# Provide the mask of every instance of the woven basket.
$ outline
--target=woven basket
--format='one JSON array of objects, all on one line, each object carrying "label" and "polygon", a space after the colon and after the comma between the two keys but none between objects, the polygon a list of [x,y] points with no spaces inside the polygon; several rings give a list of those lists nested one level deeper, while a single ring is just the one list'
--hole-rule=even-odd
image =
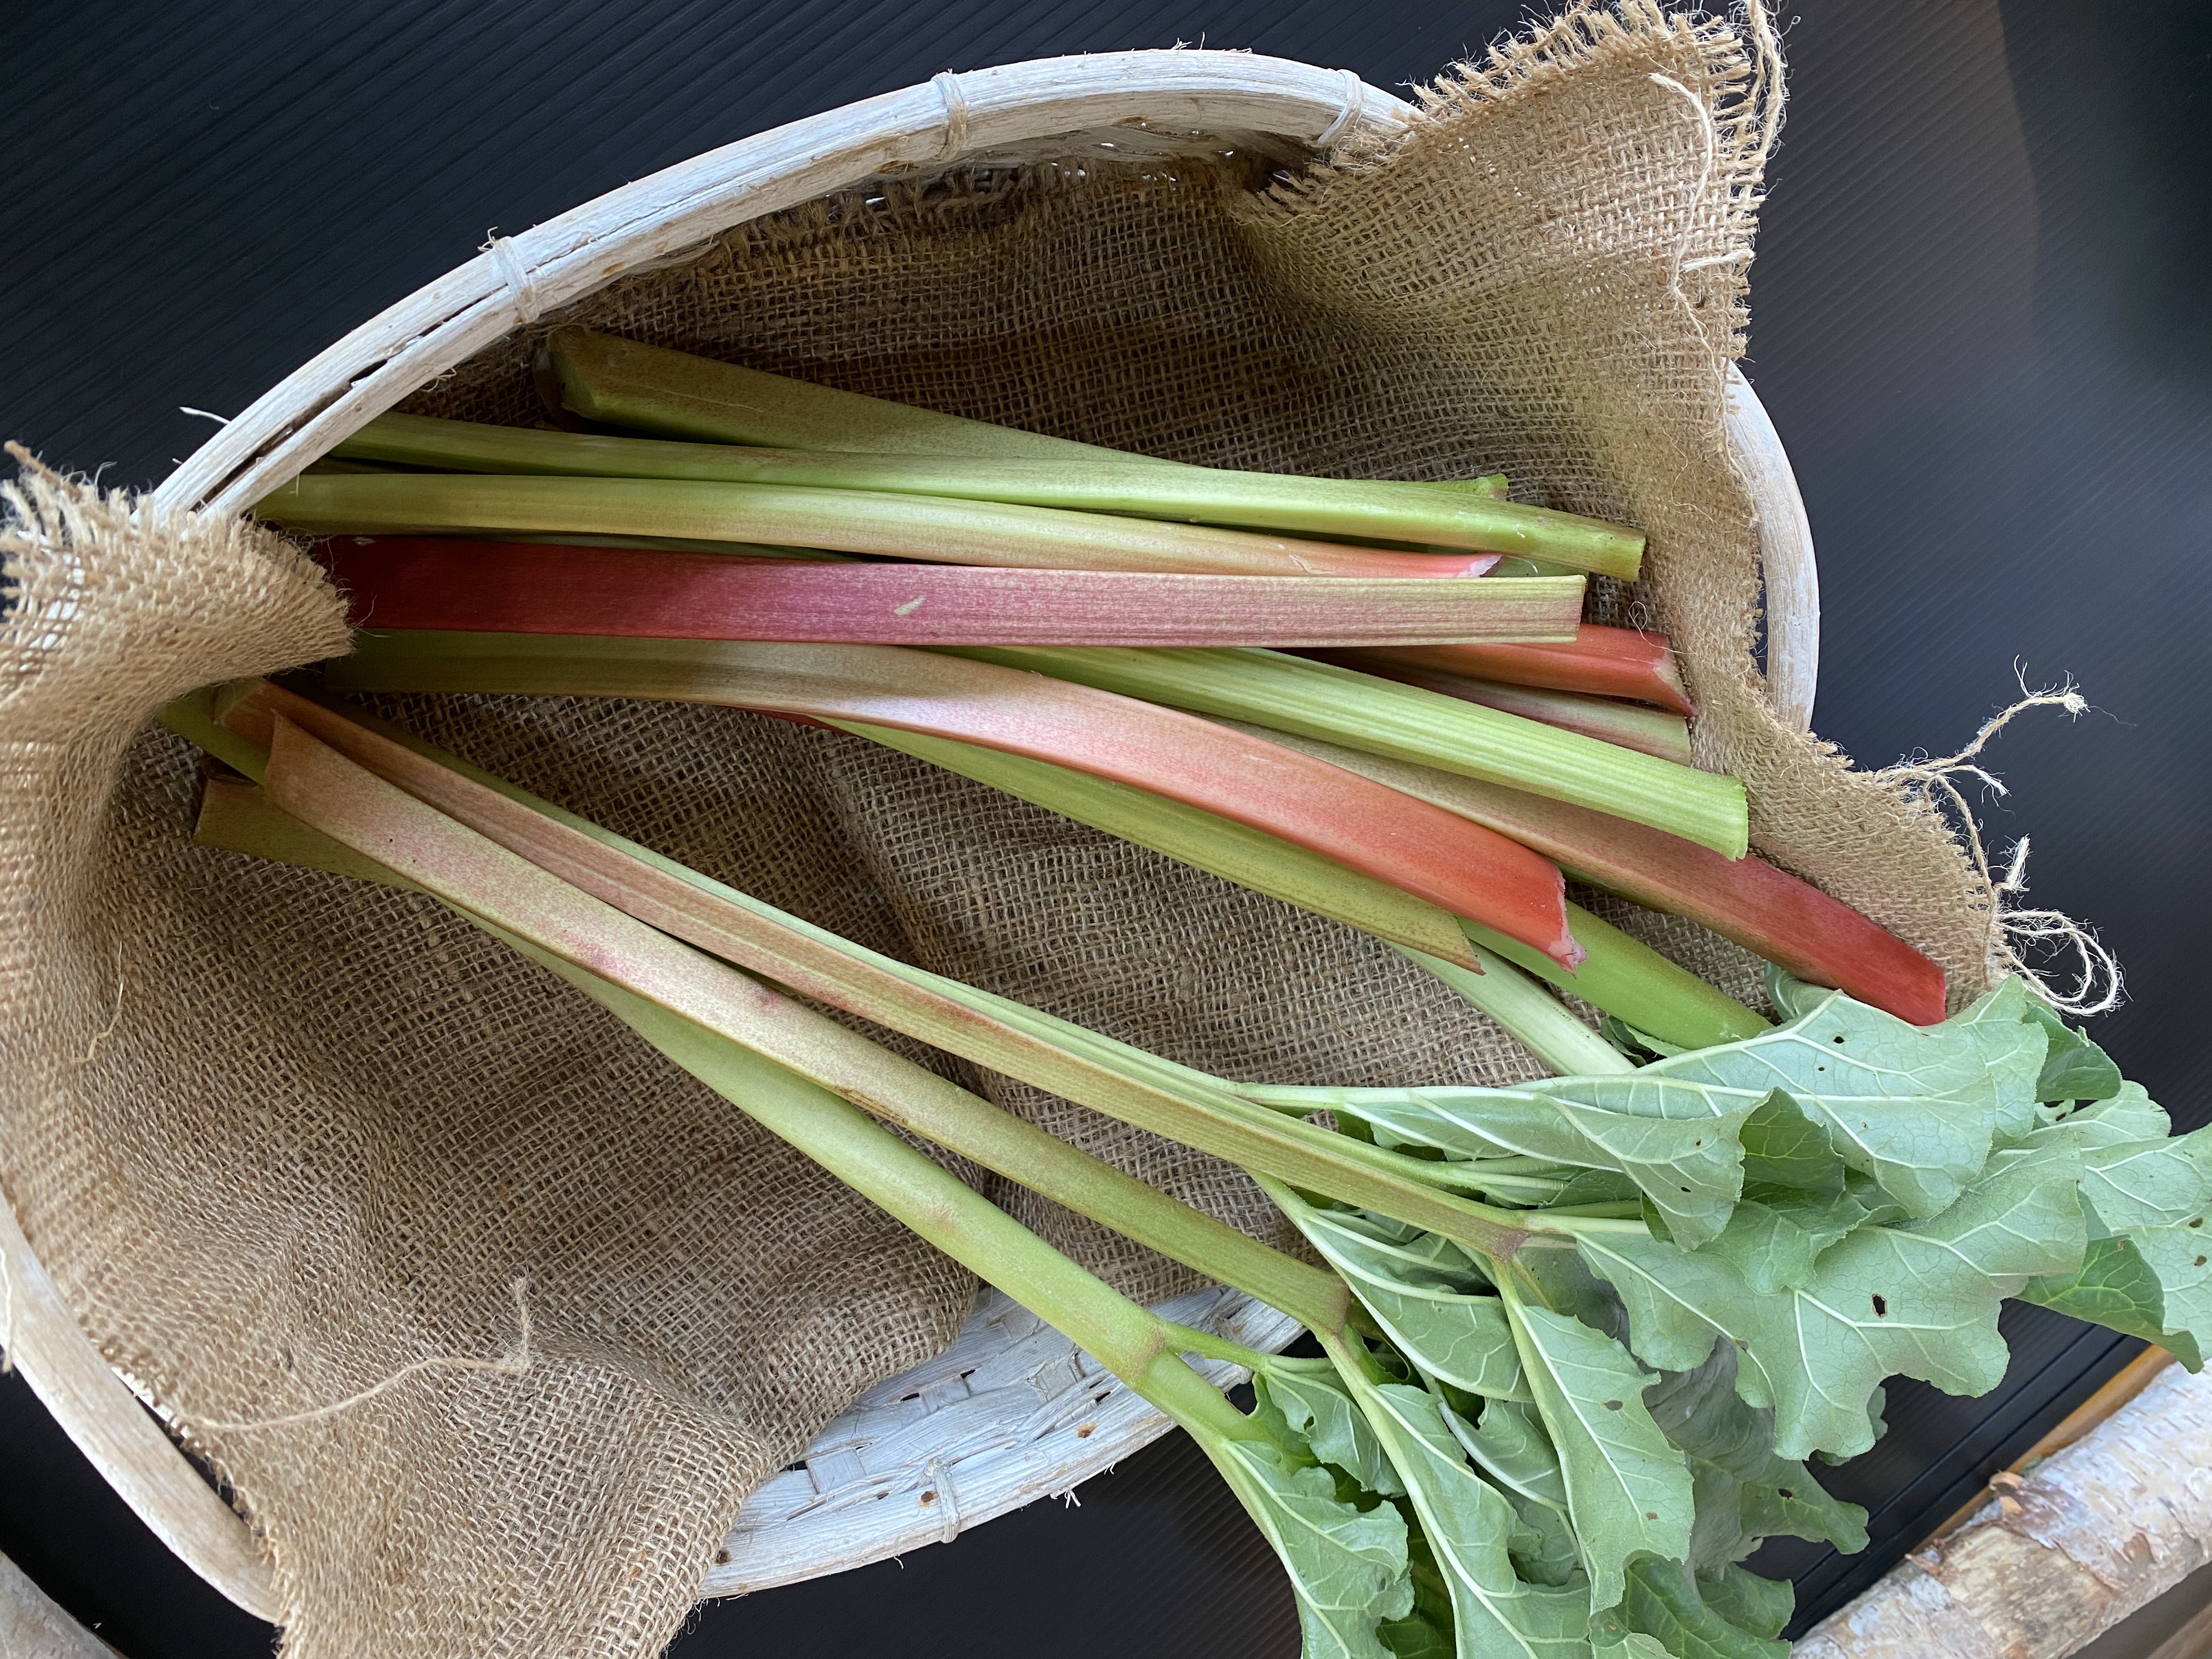
[{"label": "woven basket", "polygon": [[[1312,155],[1401,131],[1422,119],[1419,111],[1344,72],[1244,53],[1177,50],[1066,58],[945,76],[731,144],[629,185],[489,249],[346,336],[266,393],[178,469],[157,492],[162,507],[240,512],[407,396],[538,317],[643,270],[684,262],[730,228],[893,173],[909,179],[965,167],[1070,160],[1099,153],[1170,155],[1237,142]],[[1082,1481],[1165,1432],[1169,1423],[1034,1316],[988,1290],[954,1346],[938,1359],[871,1390],[819,1436],[805,1458],[750,1498],[704,1592],[728,1595],[823,1575],[902,1553]],[[64,1431],[156,1535],[213,1585],[251,1613],[275,1617],[268,1571],[245,1524],[202,1477],[90,1342],[0,1202],[0,1260],[5,1260],[14,1361]],[[1809,532],[1786,456],[1747,383],[1731,380],[1729,432],[1761,520],[1769,692],[1785,720],[1808,726],[1817,660],[1818,599]],[[1170,1316],[1272,1351],[1295,1332],[1288,1320],[1232,1292],[1212,1290],[1166,1304]],[[1200,1366],[1225,1383],[1231,1367]]]}]

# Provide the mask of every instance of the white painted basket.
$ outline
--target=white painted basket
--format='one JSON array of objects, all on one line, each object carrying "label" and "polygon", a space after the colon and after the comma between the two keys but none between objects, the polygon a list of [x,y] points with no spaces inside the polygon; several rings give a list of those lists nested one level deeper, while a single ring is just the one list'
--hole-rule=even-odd
[{"label": "white painted basket", "polygon": [[[1032,161],[1093,154],[1109,135],[1125,154],[1139,140],[1164,154],[1229,135],[1263,134],[1323,154],[1350,137],[1388,136],[1422,119],[1417,109],[1342,72],[1240,52],[1174,51],[1060,58],[939,77],[727,145],[600,198],[477,257],[348,335],[266,393],[179,467],[156,493],[162,507],[240,512],[403,398],[516,328],[636,271],[684,260],[730,228],[898,170],[908,176],[995,159]],[[1077,1484],[1162,1435],[1169,1424],[1069,1343],[997,1294],[987,1291],[953,1347],[935,1361],[872,1390],[823,1432],[802,1462],[750,1498],[704,1589],[710,1595],[738,1594],[884,1559]],[[66,1433],[155,1533],[211,1584],[252,1613],[276,1618],[269,1573],[244,1522],[211,1489],[88,1340],[0,1201],[0,1252],[12,1292],[13,1360]],[[1818,601],[1810,535],[1786,455],[1747,383],[1731,380],[1729,430],[1759,512],[1766,581],[1769,684],[1778,709],[1800,729],[1808,725],[1817,661]],[[1169,1304],[1172,1316],[1273,1351],[1294,1334],[1290,1321],[1234,1293],[1214,1290]],[[1225,1382],[1230,1367],[1201,1365]]]}]

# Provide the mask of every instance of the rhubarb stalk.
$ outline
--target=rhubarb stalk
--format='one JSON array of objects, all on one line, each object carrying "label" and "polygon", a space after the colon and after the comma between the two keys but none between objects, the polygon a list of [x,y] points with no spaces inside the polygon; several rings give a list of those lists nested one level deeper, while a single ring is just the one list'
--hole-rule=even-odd
[{"label": "rhubarb stalk", "polygon": [[1349,866],[1571,965],[1581,954],[1567,927],[1558,871],[1536,854],[1456,817],[1270,742],[1138,700],[983,662],[896,647],[420,632],[366,635],[353,655],[332,661],[326,672],[333,685],[357,690],[465,691],[635,697],[720,704],[878,725],[946,737],[1066,765],[1218,814]]},{"label": "rhubarb stalk", "polygon": [[224,725],[273,738],[275,719],[284,716],[349,760],[538,868],[659,930],[788,988],[1129,1123],[1360,1207],[1389,1214],[1494,1255],[1510,1255],[1522,1234],[1514,1217],[1434,1190],[1432,1165],[1291,1120],[1244,1100],[1220,1080],[1021,1005],[870,951],[668,860],[402,734],[381,731],[267,684],[249,683],[218,722],[203,693],[166,708],[163,723],[254,777],[266,772],[266,750]]},{"label": "rhubarb stalk", "polygon": [[1324,478],[1164,465],[1151,459],[1096,450],[1067,458],[854,453],[850,443],[802,447],[749,447],[540,431],[387,414],[341,445],[340,454],[456,471],[609,477],[769,484],[948,497],[1332,536],[1348,536],[1548,559],[1630,580],[1638,573],[1644,538],[1623,526],[1510,501],[1486,487]]},{"label": "rhubarb stalk", "polygon": [[1352,652],[1331,652],[1323,659],[1380,678],[1506,713],[1686,766],[1694,763],[1689,726],[1683,716],[1609,697],[1480,680],[1387,659],[1361,662]]},{"label": "rhubarb stalk", "polygon": [[258,517],[313,535],[500,532],[510,538],[538,532],[786,544],[904,559],[1013,568],[1285,576],[1481,576],[1495,562],[1495,555],[1393,552],[1205,526],[930,496],[789,486],[624,478],[418,473],[298,477],[256,504]]},{"label": "rhubarb stalk", "polygon": [[358,625],[387,629],[884,644],[1034,643],[1268,645],[1423,639],[1521,638],[1573,629],[1579,596],[1576,583],[1304,578],[1003,569],[934,564],[826,564],[730,559],[709,554],[466,540],[337,537],[320,553]]},{"label": "rhubarb stalk", "polygon": [[1850,906],[1754,856],[1732,860],[1674,835],[1526,792],[1255,724],[1239,726],[1343,767],[1491,828],[1552,858],[1571,876],[1652,908],[1692,919],[1809,983],[1834,988],[1917,1025],[1932,1025],[1945,1018],[1945,977],[1939,965]]},{"label": "rhubarb stalk", "polygon": [[1220,649],[1118,650],[1085,647],[957,647],[957,655],[1039,672],[1147,700],[1483,779],[1668,830],[1736,860],[1748,849],[1747,804],[1742,783],[1523,719],[1340,667],[1273,652]]},{"label": "rhubarb stalk", "polygon": [[1379,674],[1387,663],[1493,682],[1622,698],[1652,703],[1688,718],[1696,713],[1667,639],[1635,629],[1584,623],[1571,641],[1503,647],[1482,645],[1370,648],[1346,656],[1323,659]]}]

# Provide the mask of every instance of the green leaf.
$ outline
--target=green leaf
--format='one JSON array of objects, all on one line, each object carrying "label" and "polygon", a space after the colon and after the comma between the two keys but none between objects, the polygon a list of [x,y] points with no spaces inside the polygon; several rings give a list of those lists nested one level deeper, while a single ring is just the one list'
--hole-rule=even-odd
[{"label": "green leaf", "polygon": [[1743,1105],[1759,1106],[1778,1089],[1826,1132],[1831,1151],[1848,1166],[1872,1176],[1916,1217],[1940,1213],[1980,1171],[1989,1155],[2000,1116],[1999,1076],[1990,1069],[1997,1048],[2027,1048],[2040,1034],[2020,1025],[1999,1028],[2010,1036],[1989,1037],[1975,1025],[1916,1026],[1831,992],[1802,1017],[1757,1036],[1668,1058],[1624,1077],[1540,1080],[1524,1088],[1630,1115],[1680,1119],[1730,1114]]},{"label": "green leaf", "polygon": [[1655,1421],[1684,1454],[1692,1477],[1696,1513],[1689,1566],[1698,1575],[1717,1573],[1751,1553],[1765,1538],[1779,1534],[1830,1543],[1848,1553],[1866,1547],[1865,1511],[1832,1497],[1802,1463],[1781,1457],[1774,1447],[1773,1413],[1746,1403],[1735,1389],[1735,1349],[1721,1342],[1704,1365],[1692,1371],[1670,1374],[1646,1396]]},{"label": "green leaf", "polygon": [[2046,1059],[2048,1040],[2032,1015],[2037,1005],[2022,979],[2012,977],[1944,1025],[1964,1030],[1981,1046],[1997,1101],[1996,1138],[2000,1144],[2015,1143],[2039,1126],[2038,1082]]},{"label": "green leaf", "polygon": [[1376,1631],[1379,1623],[1402,1619],[1413,1607],[1406,1522],[1387,1502],[1364,1513],[1338,1498],[1334,1480],[1323,1468],[1291,1468],[1279,1449],[1257,1442],[1224,1440],[1208,1449],[1284,1564],[1291,1581],[1304,1638],[1303,1659],[1389,1659]]},{"label": "green leaf", "polygon": [[1573,1527],[1580,1542],[1595,1606],[1609,1607],[1620,1598],[1627,1559],[1642,1550],[1679,1560],[1689,1553],[1692,1516],[1692,1481],[1682,1458],[1653,1422],[1641,1396],[1653,1377],[1617,1342],[1573,1317],[1509,1298],[1507,1304],[1528,1383],[1550,1440],[1559,1453]]},{"label": "green leaf", "polygon": [[1439,1404],[1444,1423],[1480,1470],[1504,1492],[1522,1526],[1508,1546],[1516,1571],[1529,1582],[1554,1586],[1568,1583],[1581,1558],[1568,1519],[1566,1490],[1558,1460],[1532,1404],[1502,1401],[1484,1401],[1479,1424],[1471,1425],[1445,1401]]},{"label": "green leaf", "polygon": [[1448,1629],[1441,1629],[1418,1610],[1403,1619],[1382,1622],[1377,1626],[1377,1637],[1395,1659],[1455,1659],[1454,1640]]},{"label": "green leaf", "polygon": [[2106,1101],[2076,1112],[2039,1131],[2036,1139],[2078,1147],[2084,1168],[2080,1194],[2099,1234],[2124,1242],[2093,1252],[2077,1273],[2036,1279],[2023,1292],[2028,1298],[2156,1341],[2196,1368],[2212,1338],[2212,1128],[2171,1138],[2166,1115],[2137,1085],[2129,1083]]},{"label": "green leaf", "polygon": [[2027,1016],[2044,1030],[2050,1044],[2038,1079],[2036,1098],[2040,1102],[2081,1101],[2099,1103],[2118,1094],[2124,1081],[2117,1066],[2099,1045],[2064,1024],[2057,1012],[2036,998],[2027,1000]]},{"label": "green leaf", "polygon": [[1588,1651],[1583,1633],[1590,1607],[1583,1589],[1546,1589],[1522,1583],[1515,1572],[1505,1546],[1515,1520],[1504,1497],[1467,1466],[1445,1423],[1440,1403],[1425,1390],[1396,1384],[1359,1384],[1360,1401],[1403,1474],[1425,1537],[1450,1592],[1459,1659],[1578,1659]]},{"label": "green leaf", "polygon": [[1796,979],[1770,962],[1765,970],[1765,988],[1778,1017],[1784,1021],[1796,1020],[1810,1012],[1832,993],[1826,988],[1818,987]]},{"label": "green leaf", "polygon": [[1832,1148],[1827,1133],[1804,1113],[1788,1093],[1778,1089],[1771,1091],[1747,1118],[1739,1137],[1743,1150],[1745,1188],[1778,1187],[1826,1196],[1842,1194],[1849,1170]]},{"label": "green leaf", "polygon": [[1903,1218],[1902,1209],[1882,1195],[1869,1177],[1850,1170],[1845,1190],[1827,1197],[1783,1187],[1749,1188],[1721,1235],[1706,1248],[1734,1262],[1753,1290],[1764,1293],[1803,1287],[1809,1280],[1820,1255],[1862,1224]]},{"label": "green leaf", "polygon": [[1702,1599],[1697,1583],[1680,1563],[1644,1554],[1630,1565],[1620,1615],[1629,1629],[1650,1637],[1675,1659],[1789,1659],[1790,1645],[1757,1635],[1732,1623]]},{"label": "green leaf", "polygon": [[1926,1220],[1861,1227],[1822,1255],[1808,1285],[1765,1295],[1754,1291],[1732,1261],[1710,1249],[1696,1252],[1620,1232],[1586,1236],[1577,1242],[1583,1259],[1620,1293],[1628,1310],[1633,1350],[1648,1363],[1671,1370],[1691,1370],[1705,1361],[1717,1334],[1732,1340],[1741,1363],[1736,1387],[1750,1404],[1775,1409],[1778,1453],[1796,1460],[1819,1449],[1854,1455],[1874,1443],[1865,1403],[1879,1382],[1892,1372],[1912,1376],[1955,1394],[1979,1395],[2001,1381],[2008,1355],[1996,1325],[2002,1298],[2022,1277],[2075,1269],[2086,1235],[2076,1190],[2081,1164],[2071,1146],[2045,1142],[1993,1155],[1989,1173],[1950,1208]]},{"label": "green leaf", "polygon": [[2093,1323],[2148,1340],[2172,1353],[2192,1372],[2203,1368],[2201,1346],[2188,1330],[2168,1328],[2160,1276],[2127,1236],[2092,1239],[2081,1270],[2073,1274],[2040,1276],[2030,1279],[2019,1293],[2021,1298]]},{"label": "green leaf", "polygon": [[1398,1137],[1469,1158],[1520,1153],[1553,1164],[1616,1171],[1628,1176],[1665,1218],[1673,1236],[1692,1245],[1711,1238],[1723,1227],[1744,1181],[1738,1134],[1759,1103],[1739,1101],[1713,1113],[1680,1120],[1623,1113],[1576,1099],[1571,1094],[1467,1088],[1411,1088],[1403,1090],[1351,1091],[1346,1103],[1353,1111]]},{"label": "green leaf", "polygon": [[1387,1496],[1402,1493],[1404,1487],[1370,1426],[1339,1382],[1322,1372],[1269,1370],[1254,1376],[1254,1389],[1259,1408],[1271,1421],[1280,1420],[1317,1461],[1342,1471],[1366,1491]]},{"label": "green leaf", "polygon": [[1778,1638],[1795,1610],[1795,1591],[1789,1582],[1769,1580],[1733,1563],[1714,1573],[1697,1574],[1697,1587],[1705,1605],[1733,1625],[1768,1638]]},{"label": "green leaf", "polygon": [[1396,1348],[1425,1373],[1476,1395],[1508,1399],[1528,1399],[1516,1346],[1498,1297],[1474,1292],[1481,1278],[1458,1248],[1419,1233],[1402,1245],[1376,1238],[1348,1212],[1320,1210],[1292,1200],[1284,1206],[1297,1225],[1339,1272]]},{"label": "green leaf", "polygon": [[1531,1403],[1492,1400],[1485,1402],[1479,1421],[1472,1425],[1446,1407],[1443,1419],[1464,1449],[1484,1471],[1510,1492],[1564,1511],[1568,1499],[1557,1455],[1544,1431],[1540,1418]]}]

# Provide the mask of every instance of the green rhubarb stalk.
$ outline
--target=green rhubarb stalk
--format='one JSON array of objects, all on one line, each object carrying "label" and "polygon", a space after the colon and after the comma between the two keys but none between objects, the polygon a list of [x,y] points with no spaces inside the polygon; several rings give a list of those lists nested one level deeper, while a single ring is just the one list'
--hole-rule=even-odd
[{"label": "green rhubarb stalk", "polygon": [[[936,496],[784,485],[620,477],[415,473],[298,477],[256,503],[255,514],[292,531],[317,535],[505,533],[522,539],[541,532],[797,545],[855,554],[1010,568],[1120,570],[1169,574],[1475,576],[1490,567],[1486,556],[1389,552],[1216,526]],[[1562,577],[1533,599],[1578,603],[1580,577]],[[1535,641],[1571,638],[1572,623],[1553,623],[1525,636]]]},{"label": "green rhubarb stalk", "polygon": [[1748,849],[1747,800],[1742,783],[1486,708],[1328,664],[1263,650],[1205,647],[944,647],[950,653],[1035,672],[1206,714],[1237,720],[1502,784],[1661,829],[1739,860]]},{"label": "green rhubarb stalk", "polygon": [[715,442],[879,453],[957,454],[999,459],[1025,457],[1060,462],[1132,459],[1123,452],[950,415],[836,389],[576,327],[557,330],[547,343],[567,406],[587,420]]},{"label": "green rhubarb stalk", "polygon": [[[481,921],[491,922],[574,966],[577,982],[603,981],[607,963],[624,965],[623,998],[656,1005],[663,1017],[700,1030],[696,1042],[743,1049],[847,1101],[1085,1214],[1109,1213],[1127,1235],[1324,1329],[1341,1325],[1347,1302],[1334,1276],[1286,1256],[1007,1113],[910,1060],[543,871],[363,769],[279,716],[263,775],[267,803],[276,812]],[[274,844],[289,853],[306,849],[279,837]]]},{"label": "green rhubarb stalk", "polygon": [[[786,1065],[881,1119],[894,1123],[1279,1309],[1310,1328],[1333,1328],[1342,1323],[1347,1304],[1340,1280],[1223,1224],[788,999],[744,990],[723,1035]],[[421,885],[280,809],[254,784],[216,778],[206,784],[195,840],[198,844],[419,891]]]},{"label": "green rhubarb stalk", "polygon": [[275,724],[266,785],[278,806],[428,890],[602,1003],[674,1062],[887,1213],[1049,1322],[1194,1437],[1279,1553],[1298,1599],[1310,1656],[1328,1654],[1331,1638],[1357,1638],[1345,1651],[1373,1651],[1375,1624],[1407,1610],[1406,1525],[1394,1512],[1370,1521],[1323,1475],[1308,1480],[1297,1460],[1303,1441],[1281,1439],[1272,1423],[1240,1413],[1182,1356],[1194,1346],[1264,1367],[1267,1357],[1172,1323],[1124,1297],[1036,1237],[951,1173],[800,1073],[760,1054],[730,1031],[761,990],[728,968],[591,899],[379,779],[280,718]]},{"label": "green rhubarb stalk", "polygon": [[641,697],[725,705],[918,730],[1066,765],[1229,817],[1372,874],[1438,905],[1574,963],[1581,953],[1569,930],[1558,868],[1515,842],[1284,748],[1182,712],[1051,678],[927,651],[891,647],[393,630],[367,635],[325,671],[331,683],[350,689]]},{"label": "green rhubarb stalk", "polygon": [[1401,946],[1399,952],[1447,985],[1495,1020],[1555,1073],[1565,1077],[1624,1074],[1636,1069],[1633,1064],[1563,1006],[1538,982],[1496,952],[1474,950],[1475,972],[1456,963]]},{"label": "green rhubarb stalk", "polygon": [[1266,1441],[1266,1434],[1188,1364],[1175,1349],[1176,1327],[1117,1292],[1054,1249],[958,1179],[831,1092],[733,1041],[718,1041],[714,1028],[586,969],[515,927],[532,955],[615,1012],[672,1060],[925,1239],[1060,1330],[1216,1455],[1223,1440]]},{"label": "green rhubarb stalk", "polygon": [[1540,955],[1492,930],[1462,920],[1462,926],[1472,942],[1631,1026],[1678,1048],[1698,1048],[1751,1037],[1769,1028],[1766,1020],[1642,942],[1573,903],[1566,906],[1571,931],[1588,953],[1577,971],[1570,975]]},{"label": "green rhubarb stalk", "polygon": [[1644,538],[1621,526],[1507,501],[1488,489],[1396,481],[1357,481],[1179,466],[1105,451],[1068,459],[854,453],[848,444],[825,449],[750,447],[543,431],[394,414],[380,416],[340,447],[339,455],[456,471],[605,477],[782,485],[947,497],[1331,536],[1344,536],[1534,557],[1632,580],[1637,575]]},{"label": "green rhubarb stalk", "polygon": [[1685,765],[1692,764],[1694,757],[1687,720],[1679,714],[1600,696],[1492,682],[1384,661],[1340,664],[1359,672],[1519,716]]},{"label": "green rhubarb stalk", "polygon": [[[867,951],[666,859],[408,737],[383,732],[266,684],[247,683],[243,697],[225,696],[225,720],[269,730],[280,712],[363,766],[541,868],[655,927],[793,990],[1196,1149],[1507,1257],[1525,1235],[1518,1217],[1436,1190],[1432,1164],[1349,1139],[1244,1099],[1220,1080],[1042,1012]],[[163,722],[190,738],[210,720],[204,694],[166,709]]]}]

